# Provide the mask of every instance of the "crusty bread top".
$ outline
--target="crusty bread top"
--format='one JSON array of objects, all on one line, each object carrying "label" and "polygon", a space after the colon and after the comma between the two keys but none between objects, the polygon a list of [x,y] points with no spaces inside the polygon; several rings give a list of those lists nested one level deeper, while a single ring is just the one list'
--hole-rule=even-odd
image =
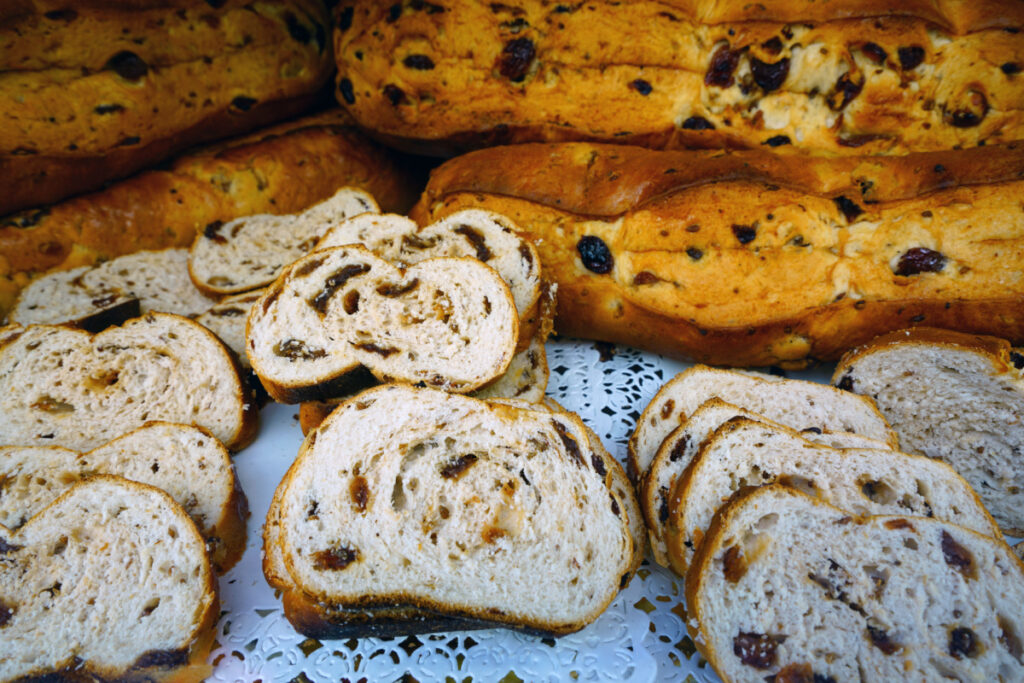
[{"label": "crusty bread top", "polygon": [[[215,586],[202,538],[185,512],[163,490],[105,474],[73,486],[16,532],[0,526],[0,614],[4,632],[0,642],[0,680],[41,680],[45,673],[74,670],[75,674],[107,680],[151,677],[159,681],[189,663],[204,665],[217,615]],[[198,680],[210,672],[209,667],[183,671],[184,680]]]}]

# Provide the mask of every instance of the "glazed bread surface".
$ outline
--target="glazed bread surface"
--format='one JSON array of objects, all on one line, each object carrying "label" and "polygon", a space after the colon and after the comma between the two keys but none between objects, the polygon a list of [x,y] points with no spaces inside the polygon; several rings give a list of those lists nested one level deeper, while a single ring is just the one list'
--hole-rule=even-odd
[{"label": "glazed bread surface", "polygon": [[836,368],[833,380],[837,386],[872,397],[898,434],[902,449],[939,459],[949,464],[970,482],[1006,534],[1024,537],[1024,435],[1020,428],[1024,410],[1024,356],[1003,339],[926,328],[914,328],[882,336],[844,356]]},{"label": "glazed bread surface", "polygon": [[1024,34],[1024,11],[1018,1],[1006,0],[972,4],[959,0],[887,4],[872,0],[729,3],[686,0],[627,2],[555,3],[533,0],[511,4],[464,1],[403,5],[347,0],[337,11],[335,37],[337,97],[362,124],[392,143],[426,153],[449,155],[477,147],[538,141],[592,140],[657,148],[726,147],[820,150],[835,154],[876,154],[973,147],[1024,138]]},{"label": "glazed bread surface", "polygon": [[69,489],[15,532],[0,525],[0,546],[5,550],[0,567],[0,614],[3,618],[3,637],[0,641],[0,679],[5,681],[81,677],[105,680],[201,681],[212,672],[206,660],[212,644],[218,603],[203,540],[182,508],[160,489],[108,475],[99,475]]},{"label": "glazed bread surface", "polygon": [[919,517],[893,516],[859,517],[784,487],[771,486],[739,496],[720,511],[686,579],[686,594],[692,639],[724,681],[805,680],[1019,680],[1024,675],[1019,636],[1024,627],[1019,606],[1024,600],[1024,566],[1005,543],[944,521]]},{"label": "glazed bread surface", "polygon": [[1019,196],[1024,192],[1024,146],[1018,145],[890,158],[808,158],[797,161],[758,151],[728,152],[658,152],[629,147],[576,143],[495,148],[464,155],[437,168],[412,217],[423,225],[465,208],[483,208],[507,215],[539,249],[544,276],[560,287],[556,329],[560,334],[609,341],[716,365],[801,367],[811,360],[831,360],[880,333],[920,323],[1024,341],[1024,280],[1006,275],[1023,269],[1024,224],[1020,220]]},{"label": "glazed bread surface", "polygon": [[229,352],[214,335],[195,322],[172,314],[151,313],[95,335],[61,326],[0,327],[0,445],[57,445],[80,451],[89,450],[155,419],[204,426],[232,451],[242,448],[255,437],[258,415]]}]

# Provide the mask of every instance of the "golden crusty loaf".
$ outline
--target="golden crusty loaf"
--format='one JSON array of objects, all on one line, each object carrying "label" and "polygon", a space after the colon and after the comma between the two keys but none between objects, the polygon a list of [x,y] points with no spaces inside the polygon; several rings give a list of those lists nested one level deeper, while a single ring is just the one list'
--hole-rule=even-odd
[{"label": "golden crusty loaf", "polygon": [[1014,1],[919,0],[892,4],[875,0],[777,0],[766,3],[714,2],[709,0],[561,3],[538,0],[502,4],[463,0],[396,4],[349,0],[339,8],[334,32],[337,96],[363,125],[398,145],[439,154],[496,144],[587,139],[662,148],[774,147],[825,150],[834,153],[901,153],[1005,142],[1024,137],[1024,33],[1024,5]]},{"label": "golden crusty loaf", "polygon": [[559,285],[556,330],[563,334],[613,341],[712,364],[798,366],[810,359],[836,359],[847,349],[885,331],[920,323],[1024,340],[1024,281],[1014,276],[1024,265],[1024,224],[1019,203],[1024,189],[1024,144],[893,157],[805,158],[799,163],[761,151],[721,152],[650,151],[634,147],[568,143],[525,145],[480,150],[448,162],[435,171],[412,217],[424,224],[465,208],[485,208],[509,216],[537,245],[546,277]]},{"label": "golden crusty loaf", "polygon": [[9,308],[17,292],[36,272],[54,268],[70,268],[140,250],[190,245],[196,234],[208,225],[258,213],[296,213],[331,196],[340,186],[351,185],[367,189],[387,211],[403,211],[412,203],[418,186],[412,175],[398,163],[395,157],[357,132],[348,114],[336,109],[263,130],[258,133],[212,146],[177,159],[169,169],[148,171],[96,193],[78,197],[56,205],[0,218],[0,314]]},{"label": "golden crusty loaf", "polygon": [[5,179],[5,191],[0,199],[0,214],[50,202],[100,187],[104,181],[125,176],[197,143],[235,135],[302,112],[316,101],[318,92],[329,77],[333,63],[327,30],[328,14],[318,0],[232,0],[210,3],[197,0],[149,1],[129,4],[67,3],[58,7],[40,6],[0,22],[0,109],[5,113],[0,129],[0,173]]}]

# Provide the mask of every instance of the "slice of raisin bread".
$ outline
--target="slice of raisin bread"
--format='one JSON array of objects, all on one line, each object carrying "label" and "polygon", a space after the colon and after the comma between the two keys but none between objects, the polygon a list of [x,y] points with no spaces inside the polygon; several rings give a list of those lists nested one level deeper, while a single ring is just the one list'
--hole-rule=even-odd
[{"label": "slice of raisin bread", "polygon": [[332,225],[364,212],[380,212],[376,200],[363,190],[346,186],[333,196],[299,214],[283,215],[262,214],[234,219],[226,223],[216,222],[209,224],[196,236],[189,253],[189,273],[196,287],[213,296],[233,294],[264,287],[274,281],[287,265],[311,251],[322,236]]},{"label": "slice of raisin bread", "polygon": [[248,358],[245,352],[245,325],[253,305],[263,295],[265,290],[261,289],[226,297],[195,318],[196,321],[214,333],[230,349],[237,355],[240,363],[246,368],[250,367]]},{"label": "slice of raisin bread", "polygon": [[[193,318],[210,308],[216,301],[205,295],[194,286],[188,274],[188,251],[184,249],[165,249],[153,251],[141,251],[113,259],[96,266],[73,270],[74,276],[69,278],[66,271],[52,272],[33,281],[23,290],[9,316],[9,321],[26,325],[76,322],[93,317],[103,301],[112,300],[111,306],[124,299],[138,299],[140,312],[159,311]],[[91,326],[79,324],[83,328]]]},{"label": "slice of raisin bread", "polygon": [[212,333],[191,320],[175,315],[152,312],[95,335],[61,326],[9,326],[0,335],[0,445],[58,445],[78,451],[87,451],[155,419],[196,425],[206,428],[232,451],[242,448],[254,439],[259,415],[249,402],[249,393],[227,349]]},{"label": "slice of raisin bread", "polygon": [[804,681],[1024,681],[1021,639],[1024,635],[1024,566],[1005,543],[942,520],[903,516],[852,517],[848,512],[785,487],[773,486],[742,493],[719,512],[686,580],[686,595],[693,641],[725,682]]},{"label": "slice of raisin bread", "polygon": [[232,568],[245,549],[248,508],[246,498],[238,483],[228,452],[220,442],[207,431],[197,427],[165,422],[151,422],[89,452],[81,453],[56,446],[0,447],[0,523],[12,530],[20,528],[35,514],[75,483],[97,474],[113,474],[163,489],[185,509],[204,537],[213,567],[220,573]]},{"label": "slice of raisin bread", "polygon": [[887,334],[847,354],[838,364],[832,381],[841,388],[872,397],[898,434],[902,449],[948,462],[969,481],[1007,535],[1024,536],[1024,395],[1024,356],[1002,339],[927,328],[915,328]]},{"label": "slice of raisin bread", "polygon": [[473,391],[497,379],[509,366],[517,344],[518,318],[508,287],[493,269],[471,258],[442,258],[423,261],[403,271],[358,245],[316,251],[290,265],[253,308],[247,323],[247,351],[252,367],[273,399],[287,403],[340,396],[377,381],[420,382],[458,392]]},{"label": "slice of raisin bread", "polygon": [[331,228],[320,241],[318,249],[355,244],[361,244],[382,258],[402,267],[407,267],[428,258],[445,257],[466,257],[475,258],[495,269],[510,288],[520,319],[521,337],[525,346],[542,320],[540,308],[544,286],[541,277],[540,261],[536,248],[527,240],[519,236],[519,228],[505,216],[485,210],[464,210],[421,229],[414,221],[400,215],[367,213],[350,219]]},{"label": "slice of raisin bread", "polygon": [[[669,503],[675,484],[706,440],[721,426],[732,418],[743,417],[773,425],[779,425],[760,415],[733,405],[718,398],[712,398],[704,403],[665,438],[647,470],[641,475],[640,499],[647,528],[653,557],[658,564],[668,567],[670,562],[665,539],[664,523],[669,519]],[[800,433],[806,440],[837,448],[864,448],[887,449],[889,444],[848,432],[823,432],[816,428],[810,428]]]},{"label": "slice of raisin bread", "polygon": [[409,604],[441,613],[556,634],[575,631],[597,618],[628,578],[634,551],[627,522],[611,486],[611,476],[581,422],[573,416],[487,402],[428,389],[391,385],[370,390],[344,403],[308,438],[277,492],[276,542],[283,576],[270,572],[267,580],[290,591],[290,620],[297,610],[311,610],[321,618],[329,618],[333,607],[355,608]]},{"label": "slice of raisin bread", "polygon": [[640,417],[628,444],[628,471],[635,482],[647,470],[662,442],[680,423],[706,401],[716,397],[796,430],[813,429],[837,432],[850,432],[885,442],[895,447],[897,443],[895,434],[869,399],[814,382],[786,379],[762,373],[718,369],[697,365],[682,372],[665,384],[652,399]]},{"label": "slice of raisin bread", "polygon": [[206,661],[212,642],[218,613],[214,579],[200,534],[182,508],[160,489],[117,477],[100,474],[69,489],[15,532],[0,525],[0,680],[117,680],[200,681],[212,672]]},{"label": "slice of raisin bread", "polygon": [[704,445],[676,483],[669,505],[669,517],[663,528],[672,566],[681,575],[685,573],[709,526],[716,510],[735,492],[745,487],[776,483],[785,484],[855,514],[906,514],[947,520],[986,535],[1001,538],[998,527],[967,482],[949,466],[936,460],[892,451],[853,448],[837,449],[809,442],[792,430],[737,417],[720,427]]},{"label": "slice of raisin bread", "polygon": [[81,278],[93,269],[89,265],[69,270],[52,272],[33,281],[21,291],[7,317],[8,321],[15,324],[26,324],[46,322],[53,318],[62,323],[95,333],[141,314],[141,305],[138,298],[116,287],[103,286],[88,290],[81,285]]}]

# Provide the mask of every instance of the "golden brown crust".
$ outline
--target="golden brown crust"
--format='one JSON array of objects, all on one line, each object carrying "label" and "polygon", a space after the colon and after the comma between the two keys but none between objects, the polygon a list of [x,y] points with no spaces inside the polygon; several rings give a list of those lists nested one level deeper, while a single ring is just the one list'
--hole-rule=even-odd
[{"label": "golden brown crust", "polygon": [[312,0],[280,0],[254,5],[235,0],[213,5],[186,0],[155,7],[74,6],[23,14],[0,24],[0,68],[8,70],[0,90],[0,107],[6,114],[0,130],[0,172],[8,183],[0,200],[0,214],[59,200],[129,174],[195,144],[244,132],[307,110],[330,75],[332,56],[327,34],[328,17],[322,5]]},{"label": "golden brown crust", "polygon": [[1017,76],[1024,63],[1024,10],[1013,0],[974,4],[966,0],[913,0],[895,7],[876,0],[772,0],[766,3],[733,3],[687,0],[575,3],[530,0],[513,4],[457,1],[401,5],[348,0],[338,10],[334,40],[338,64],[337,97],[362,124],[388,143],[426,153],[447,155],[485,146],[527,142],[591,140],[661,148],[790,146],[848,154],[902,153],[1006,142],[1024,137],[1024,82]]},{"label": "golden brown crust", "polygon": [[1010,354],[1015,351],[1007,340],[991,336],[964,333],[951,330],[924,326],[891,331],[874,338],[868,343],[851,350],[843,356],[837,366],[832,383],[839,382],[844,369],[849,367],[865,355],[886,347],[904,344],[919,344],[971,351],[990,358],[997,372],[1010,372],[1015,366]]},{"label": "golden brown crust", "polygon": [[331,196],[341,186],[352,185],[364,188],[376,197],[383,210],[404,211],[412,202],[419,184],[398,159],[360,134],[344,112],[337,109],[284,124],[181,157],[167,170],[147,171],[97,193],[75,198],[51,207],[23,212],[0,219],[0,313],[7,311],[17,292],[35,273],[52,268],[69,268],[144,249],[190,246],[197,231],[211,223],[257,213],[295,213]]},{"label": "golden brown crust", "polygon": [[[882,332],[920,324],[1024,340],[1024,284],[1004,275],[1022,268],[1024,230],[1006,216],[1017,216],[1024,185],[1024,149],[1019,145],[966,152],[963,158],[937,153],[894,158],[776,158],[760,152],[659,152],[602,145],[527,145],[487,150],[450,161],[436,171],[412,216],[425,223],[465,208],[484,208],[508,215],[537,244],[546,276],[559,284],[556,329],[562,334],[612,341],[715,365],[803,365],[810,359],[831,360]],[[603,261],[583,264],[580,244],[594,248]]]}]

